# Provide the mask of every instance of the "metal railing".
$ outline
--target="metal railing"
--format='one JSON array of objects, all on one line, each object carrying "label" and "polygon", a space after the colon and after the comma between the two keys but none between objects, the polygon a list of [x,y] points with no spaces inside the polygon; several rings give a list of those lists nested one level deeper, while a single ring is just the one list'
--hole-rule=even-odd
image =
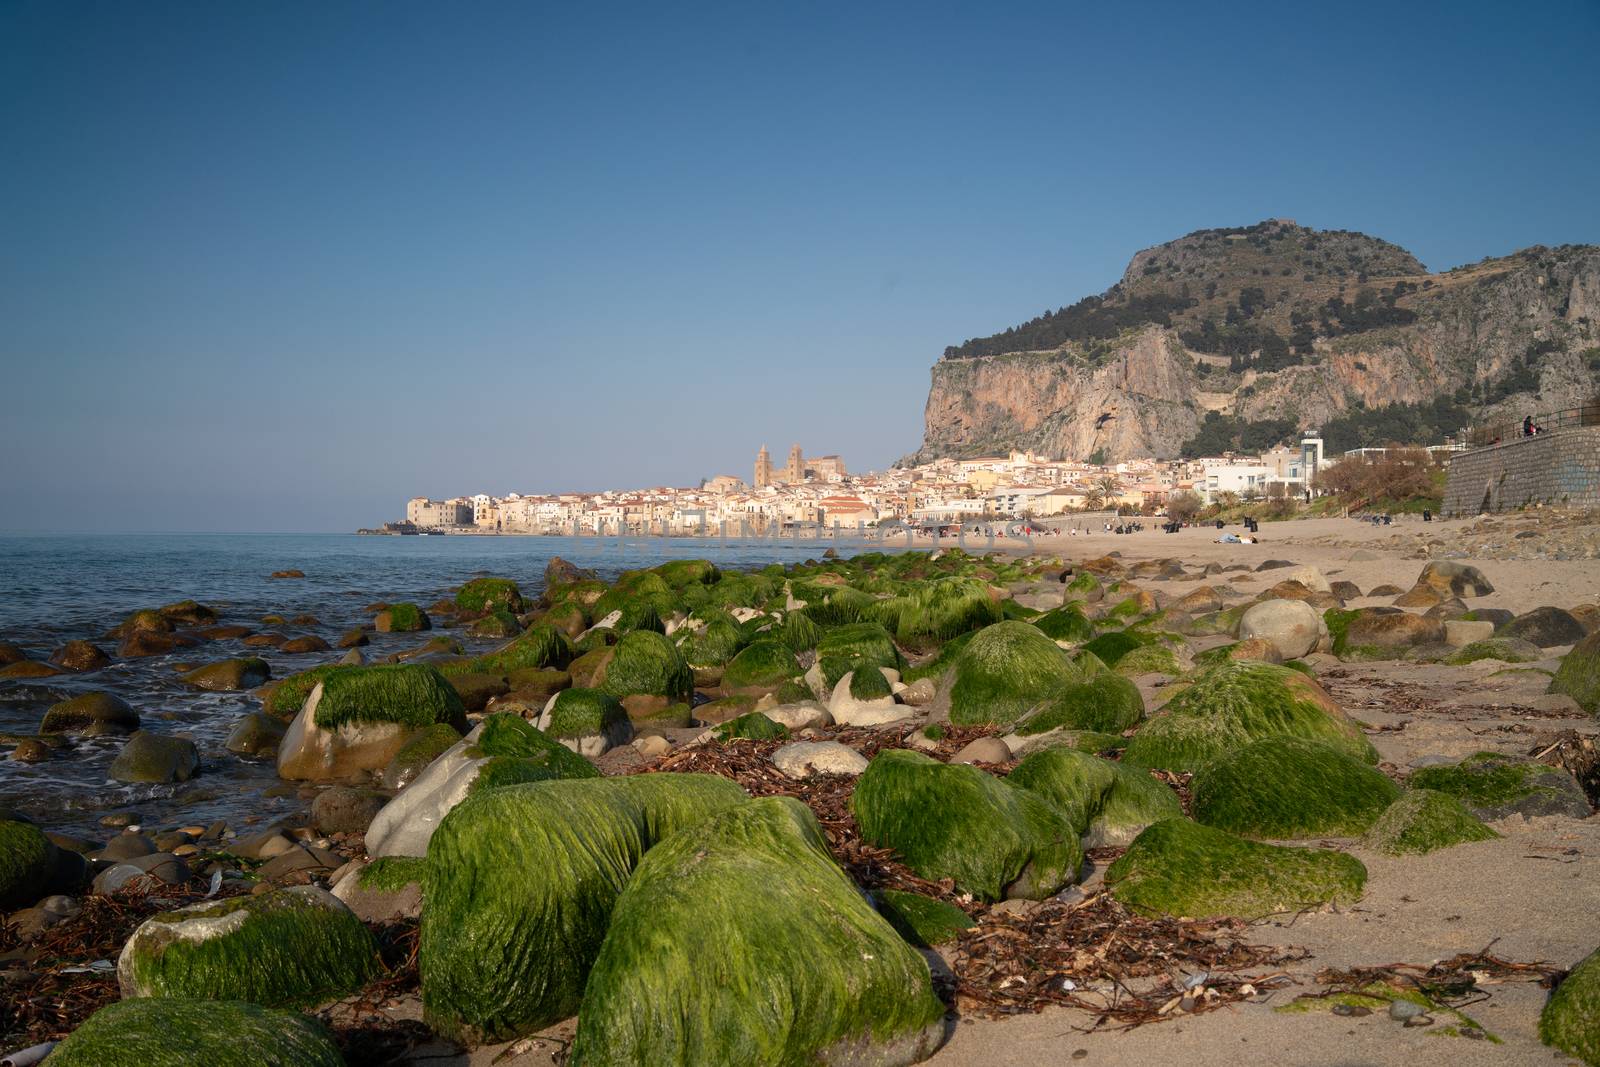
[{"label": "metal railing", "polygon": [[1559,430],[1581,427],[1600,426],[1600,397],[1578,407],[1531,415],[1522,420],[1511,422],[1476,425],[1465,431],[1463,436],[1470,448],[1488,447]]}]

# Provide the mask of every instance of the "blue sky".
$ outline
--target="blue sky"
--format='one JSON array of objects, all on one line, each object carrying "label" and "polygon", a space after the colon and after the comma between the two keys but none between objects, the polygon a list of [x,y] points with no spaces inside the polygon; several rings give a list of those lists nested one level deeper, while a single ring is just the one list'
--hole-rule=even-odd
[{"label": "blue sky", "polygon": [[0,529],[344,530],[399,515],[407,495],[690,484],[719,471],[745,475],[758,445],[842,453],[852,468],[882,467],[918,445],[929,367],[947,344],[995,331],[1110,285],[1136,250],[1200,228],[1289,216],[1314,227],[1360,229],[1404,245],[1435,270],[1538,243],[1600,242],[1600,4],[1588,0],[1527,4],[807,4],[22,3],[0,0],[0,367],[7,385],[0,431]]}]

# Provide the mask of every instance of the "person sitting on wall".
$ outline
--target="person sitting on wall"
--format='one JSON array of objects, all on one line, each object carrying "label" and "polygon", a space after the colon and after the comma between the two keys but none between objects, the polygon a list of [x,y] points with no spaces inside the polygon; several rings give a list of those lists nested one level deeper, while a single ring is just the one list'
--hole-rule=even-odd
[{"label": "person sitting on wall", "polygon": [[1532,437],[1537,431],[1531,415],[1527,415],[1524,420],[1522,429],[1524,437]]}]

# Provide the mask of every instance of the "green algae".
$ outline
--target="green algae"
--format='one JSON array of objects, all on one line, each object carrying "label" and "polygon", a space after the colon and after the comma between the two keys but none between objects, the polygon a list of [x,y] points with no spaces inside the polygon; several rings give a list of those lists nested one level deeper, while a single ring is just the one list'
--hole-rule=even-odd
[{"label": "green algae", "polygon": [[1139,634],[1126,631],[1111,631],[1100,635],[1082,645],[1082,650],[1093,654],[1108,667],[1115,668],[1123,657],[1148,644],[1149,639]]},{"label": "green algae", "polygon": [[1082,855],[1077,836],[1059,810],[1033,793],[1013,787],[974,766],[944,764],[908,749],[887,749],[880,752],[859,779],[850,803],[864,839],[881,847],[893,848],[916,873],[931,880],[951,877],[961,889],[985,900],[997,900],[1009,895],[1039,899],[1076,880]]},{"label": "green algae", "polygon": [[1011,723],[1046,706],[1071,686],[1083,681],[1083,673],[1051,639],[1028,623],[1006,620],[978,632],[957,655],[953,667],[955,681],[950,691],[950,721],[956,724]]},{"label": "green algae", "polygon": [[1191,783],[1195,821],[1246,837],[1283,839],[1364,834],[1401,793],[1398,787],[1376,768],[1322,742],[1291,736],[1267,737],[1222,754],[1198,772]]},{"label": "green algae", "polygon": [[1600,949],[1576,964],[1555,989],[1541,1012],[1539,1023],[1539,1035],[1542,1042],[1577,1057],[1589,1065],[1600,1064]]},{"label": "green algae", "polygon": [[490,577],[472,579],[462,586],[455,595],[454,602],[457,609],[465,613],[478,614],[499,608],[514,614],[524,609],[523,599],[518,584],[510,579]]},{"label": "green algae", "polygon": [[789,730],[760,712],[751,712],[723,722],[715,728],[714,733],[719,740],[726,741],[738,738],[757,740],[780,740],[789,738]]},{"label": "green algae", "polygon": [[1063,687],[1059,694],[1016,724],[1017,733],[1027,736],[1062,728],[1093,731],[1111,734],[1134,727],[1144,716],[1144,702],[1138,688],[1124,676],[1108,672],[1094,675],[1084,682]]},{"label": "green algae", "polygon": [[1162,819],[1181,816],[1183,810],[1172,790],[1143,770],[1128,767],[1070,747],[1054,746],[1026,755],[1005,779],[1008,784],[1038,794],[1063,812],[1072,828],[1092,847],[1126,844],[1147,826]]},{"label": "green algae", "polygon": [[327,1029],[318,1021],[294,1011],[267,1009],[256,1004],[233,1001],[140,998],[113,1003],[93,1013],[49,1054],[50,1067],[194,1067],[197,1063],[212,1067],[344,1067],[345,1062]]},{"label": "green algae", "polygon": [[569,779],[599,777],[599,771],[584,757],[572,751],[517,715],[503,712],[484,717],[475,745],[467,751],[472,758],[492,757],[548,770],[551,776]]},{"label": "green algae", "polygon": [[619,698],[634,695],[660,695],[675,701],[689,701],[693,691],[693,672],[671,641],[661,634],[649,631],[634,631],[623,636],[600,671],[593,686]]},{"label": "green algae", "polygon": [[56,848],[40,830],[32,824],[9,819],[0,819],[0,908],[13,908],[33,904],[46,888],[56,860]]},{"label": "green algae", "polygon": [[725,690],[770,689],[800,674],[800,667],[794,653],[784,644],[775,640],[763,639],[752,642],[729,661],[723,672],[722,685]]},{"label": "green algae", "polygon": [[794,610],[786,613],[782,622],[772,635],[796,653],[816,648],[824,634],[823,629],[803,610]]},{"label": "green algae", "polygon": [[1095,629],[1092,623],[1076,605],[1069,604],[1038,615],[1030,621],[1047,636],[1056,641],[1085,642],[1095,638]]},{"label": "green algae", "polygon": [[1149,718],[1130,741],[1124,757],[1131,763],[1175,771],[1196,771],[1223,753],[1265,737],[1287,735],[1322,741],[1366,763],[1377,763],[1377,754],[1360,729],[1313,679],[1285,667],[1242,660],[1216,666],[1199,673],[1192,684],[1170,700],[1161,713]]},{"label": "green algae", "polygon": [[[818,661],[831,660],[847,664],[846,671],[861,663],[898,670],[904,669],[904,661],[889,632],[876,622],[866,622],[839,626],[826,632],[818,642],[816,648]],[[838,680],[836,676],[829,679],[830,686]]]},{"label": "green algae", "polygon": [[1600,714],[1600,630],[1576,644],[1562,659],[1549,685],[1548,693],[1569,695],[1587,712]]},{"label": "green algae", "polygon": [[1513,807],[1532,798],[1556,801],[1572,789],[1570,776],[1560,769],[1491,752],[1479,752],[1454,765],[1428,766],[1414,771],[1407,784],[1412,788],[1437,791],[1458,799],[1481,818],[1496,818],[1510,813]]},{"label": "green algae", "polygon": [[606,733],[629,721],[626,711],[616,698],[599,690],[583,688],[570,688],[555,694],[549,712],[550,718],[543,731],[549,736],[559,738],[579,738]]},{"label": "green algae", "polygon": [[389,605],[381,614],[387,616],[388,622],[387,631],[399,633],[424,631],[431,628],[431,624],[425,612],[416,603],[402,602]]},{"label": "green algae", "polygon": [[374,937],[353,913],[324,890],[302,886],[198,905],[154,916],[141,925],[127,942],[118,963],[119,984],[125,997],[165,997],[247,1001],[271,1007],[307,1007],[354,992],[379,972],[378,948]]},{"label": "green algae", "polygon": [[881,669],[875,666],[863,663],[858,665],[851,674],[849,694],[852,699],[860,701],[870,701],[892,696],[893,690],[890,682]]},{"label": "green algae", "polygon": [[1171,648],[1152,644],[1131,650],[1119,658],[1113,669],[1124,676],[1131,676],[1149,673],[1158,673],[1176,676],[1184,673],[1184,668]]},{"label": "green algae", "polygon": [[357,874],[357,884],[361,889],[381,893],[397,893],[412,884],[419,884],[425,879],[427,859],[419,857],[391,856],[375,859]]},{"label": "green algae", "polygon": [[963,931],[974,928],[978,925],[965,912],[951,904],[916,893],[890,889],[880,889],[874,896],[879,912],[908,943],[919,948],[930,948],[955,940]]},{"label": "green algae", "polygon": [[498,649],[470,661],[472,671],[506,674],[513,671],[537,668],[544,669],[565,669],[573,657],[573,651],[570,643],[564,634],[548,623],[539,623],[530,627],[510,642]]},{"label": "green algae", "polygon": [[930,1055],[943,1036],[943,1006],[933,992],[927,964],[868,904],[831,858],[814,815],[793,798],[771,796],[720,812],[650,849],[616,903],[611,925],[588,979],[571,1059],[573,1066],[604,1064],[730,1064],[911,1063]]},{"label": "green algae", "polygon": [[725,665],[746,645],[746,638],[738,624],[730,618],[717,618],[709,621],[703,631],[689,634],[678,644],[687,663],[692,667],[709,667]]},{"label": "green algae", "polygon": [[1509,663],[1524,663],[1536,661],[1544,657],[1516,647],[1518,643],[1502,638],[1492,638],[1471,642],[1445,657],[1442,662],[1448,665],[1460,666],[1486,659],[1491,659]]},{"label": "green algae", "polygon": [[332,730],[348,724],[367,723],[390,723],[420,728],[443,722],[462,730],[466,727],[465,710],[456,691],[436,668],[423,664],[396,664],[392,665],[337,667],[321,679],[322,692],[314,713],[314,721],[320,728]]},{"label": "green algae", "polygon": [[1455,797],[1428,789],[1410,789],[1390,805],[1368,830],[1362,842],[1365,847],[1390,855],[1423,854],[1460,843],[1492,839],[1500,836],[1483,823]]},{"label": "green algae", "polygon": [[264,699],[263,712],[282,721],[291,720],[298,713],[315,686],[335,670],[340,669],[336,663],[312,668],[286,677],[274,686]]},{"label": "green algae", "polygon": [[424,1017],[436,1032],[467,1042],[512,1039],[576,1013],[590,969],[605,937],[616,901],[645,852],[672,833],[746,799],[732,781],[712,776],[659,773],[620,778],[539,782],[476,791],[447,815],[429,843],[419,959]]},{"label": "green algae", "polygon": [[1366,868],[1356,859],[1335,851],[1284,847],[1250,841],[1179,817],[1158,822],[1145,829],[1106,871],[1105,880],[1116,899],[1141,914],[1196,917],[1231,916],[1253,919],[1277,912],[1313,907],[1326,903],[1350,904],[1360,899],[1366,879]]},{"label": "green algae", "polygon": [[461,734],[449,723],[436,723],[418,731],[410,737],[391,761],[384,773],[385,780],[392,788],[405,784],[411,780],[437,757],[461,740]]}]

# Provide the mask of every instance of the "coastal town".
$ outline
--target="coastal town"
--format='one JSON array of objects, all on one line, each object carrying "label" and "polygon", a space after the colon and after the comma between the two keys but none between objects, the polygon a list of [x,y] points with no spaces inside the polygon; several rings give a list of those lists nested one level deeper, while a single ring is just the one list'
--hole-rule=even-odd
[{"label": "coastal town", "polygon": [[900,526],[929,530],[975,521],[1018,521],[1105,511],[1143,515],[1161,514],[1174,494],[1191,493],[1200,502],[1302,499],[1317,492],[1317,475],[1332,462],[1316,433],[1306,433],[1295,447],[1281,446],[1257,455],[1229,454],[1185,460],[1145,459],[1109,464],[1053,459],[1025,451],[966,459],[943,458],[923,465],[852,475],[839,455],[807,457],[799,443],[791,447],[784,463],[775,463],[764,445],[757,454],[749,480],[728,474],[715,475],[693,488],[664,487],[565,494],[483,493],[439,499],[418,496],[407,501],[405,519],[365,532],[388,534],[532,534],[576,536],[652,533],[680,536],[766,536],[804,530],[866,530]]}]

